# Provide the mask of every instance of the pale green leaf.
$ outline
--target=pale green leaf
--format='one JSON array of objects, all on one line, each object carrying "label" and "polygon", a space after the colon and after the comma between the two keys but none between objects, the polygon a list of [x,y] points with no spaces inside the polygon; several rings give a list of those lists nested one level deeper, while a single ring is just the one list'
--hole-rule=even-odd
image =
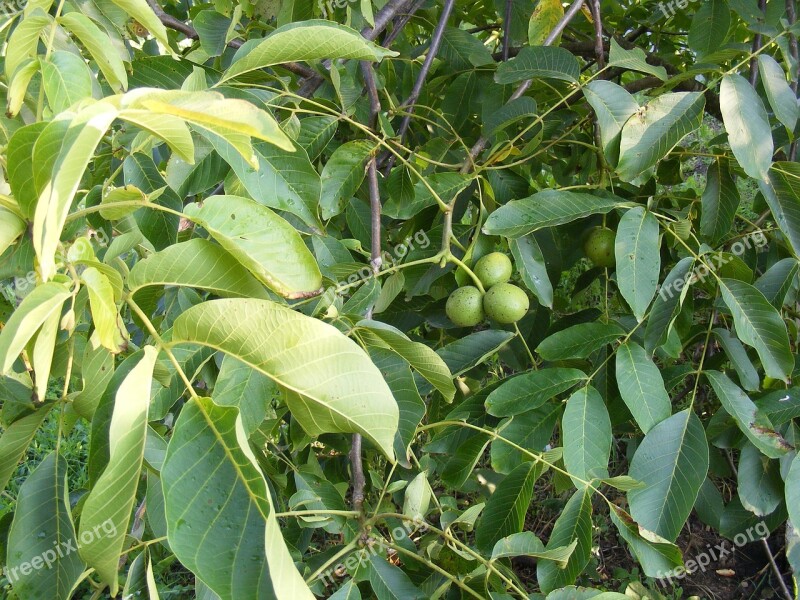
[{"label": "pale green leaf", "polygon": [[47,60],[41,60],[42,79],[45,93],[51,110],[56,114],[66,110],[83,99],[92,97],[93,76],[83,59],[70,52],[64,51],[56,51],[49,56]]},{"label": "pale green leaf", "polygon": [[100,344],[115,354],[120,352],[124,346],[127,338],[127,331],[118,313],[114,297],[114,293],[111,283],[107,277],[94,267],[89,267],[82,272],[81,277],[88,291],[92,315],[93,324],[97,332]]},{"label": "pale green leaf", "polygon": [[561,567],[565,567],[570,556],[577,546],[577,540],[566,546],[546,550],[544,544],[531,532],[514,533],[498,541],[492,550],[491,559],[496,560],[502,558],[520,556],[528,556],[534,558],[551,560]]},{"label": "pale green leaf", "polygon": [[157,40],[166,48],[170,48],[166,29],[159,19],[148,4],[146,0],[110,0],[115,4],[127,15],[133,18],[152,33]]},{"label": "pale green leaf", "polygon": [[688,43],[690,48],[698,53],[699,58],[709,55],[716,51],[726,42],[731,24],[731,13],[726,0],[709,0],[699,6],[692,19],[688,34]]},{"label": "pale green leaf", "polygon": [[[81,546],[79,555],[95,569],[99,578],[110,586],[112,596],[117,594],[119,561],[135,500],[143,460],[152,375],[157,355],[155,348],[147,345],[136,366],[130,371],[116,391],[109,429],[109,459],[104,471],[91,490],[83,506],[80,527]],[[96,535],[95,529],[103,531],[107,535]]]},{"label": "pale green leaf", "polygon": [[313,256],[295,229],[281,217],[268,208],[250,199],[234,196],[214,196],[206,199],[202,204],[189,204],[184,210],[186,217],[202,226],[225,249],[262,282],[281,295],[292,298],[303,297],[317,292],[322,286],[321,273]]},{"label": "pale green leaf", "polygon": [[223,76],[222,82],[248,72],[270,66],[293,61],[309,61],[323,59],[346,59],[375,62],[380,62],[384,57],[397,56],[396,52],[387,50],[367,40],[356,31],[347,27],[325,20],[310,20],[285,25],[275,30],[263,40],[240,51],[231,66]]},{"label": "pale green leaf", "polygon": [[620,152],[617,172],[624,181],[632,181],[663,158],[687,135],[699,127],[702,119],[705,100],[702,93],[694,92],[677,92],[660,95],[651,100],[631,116],[622,128],[620,143]]},{"label": "pale green leaf", "polygon": [[765,516],[774,512],[782,501],[784,496],[783,482],[781,478],[778,462],[763,455],[755,445],[749,443],[744,445],[740,453],[737,471],[737,491],[743,506],[748,510],[758,516]]},{"label": "pale green leaf", "polygon": [[393,442],[398,423],[398,408],[392,394],[378,370],[359,346],[329,325],[268,301],[245,299],[226,299],[207,302],[189,309],[179,316],[173,327],[173,340],[200,343],[232,355],[268,376],[290,394],[287,399],[290,410],[309,435],[338,432],[359,433],[376,444],[387,456],[393,457]]},{"label": "pale green leaf", "polygon": [[774,58],[766,54],[759,54],[758,59],[759,73],[770,105],[775,116],[790,132],[794,131],[800,112],[800,104],[798,104],[796,96],[786,79],[786,75],[783,69]]},{"label": "pale green leaf", "polygon": [[0,436],[0,484],[5,489],[34,436],[53,406],[53,403],[40,408],[34,412],[16,420],[7,427]]},{"label": "pale green leaf", "polygon": [[597,80],[589,83],[582,88],[585,98],[593,109],[598,121],[605,157],[610,163],[616,165],[619,157],[619,144],[623,127],[630,117],[639,110],[639,105],[634,97],[621,86],[610,81],[602,80]]},{"label": "pale green leaf", "polygon": [[127,73],[123,62],[118,53],[110,49],[113,43],[109,35],[100,29],[91,19],[79,12],[75,11],[60,16],[57,21],[78,39],[91,55],[104,75],[107,81],[114,91],[118,92],[126,89],[128,84]]},{"label": "pale green leaf", "polygon": [[0,369],[3,374],[7,374],[16,360],[27,344],[42,325],[55,312],[59,313],[65,300],[71,296],[69,289],[60,283],[50,282],[36,286],[24,299],[11,316],[0,332]]},{"label": "pale green leaf", "polygon": [[608,66],[618,67],[629,70],[646,73],[654,76],[663,81],[667,80],[667,74],[666,69],[662,66],[653,66],[647,63],[645,52],[641,48],[635,47],[629,50],[623,49],[612,35],[610,44],[609,59]]}]

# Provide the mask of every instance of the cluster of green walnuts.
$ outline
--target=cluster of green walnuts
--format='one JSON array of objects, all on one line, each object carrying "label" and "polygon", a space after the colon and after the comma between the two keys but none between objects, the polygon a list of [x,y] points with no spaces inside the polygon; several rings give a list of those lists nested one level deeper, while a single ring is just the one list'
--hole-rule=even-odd
[{"label": "cluster of green walnuts", "polygon": [[508,282],[512,274],[512,264],[508,256],[499,252],[493,252],[478,259],[473,272],[487,291],[483,293],[475,286],[462,286],[450,295],[446,304],[446,315],[458,327],[472,327],[483,321],[486,316],[499,324],[509,324],[517,322],[527,313],[529,306],[528,296],[522,289]]}]

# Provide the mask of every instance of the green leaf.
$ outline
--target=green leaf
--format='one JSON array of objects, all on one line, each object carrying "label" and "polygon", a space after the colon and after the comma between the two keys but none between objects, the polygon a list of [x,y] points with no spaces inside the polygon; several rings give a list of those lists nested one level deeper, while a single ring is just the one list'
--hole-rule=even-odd
[{"label": "green leaf", "polygon": [[[421,180],[414,187],[413,202],[406,202],[402,195],[397,195],[390,197],[383,207],[382,214],[395,219],[409,219],[424,209],[437,204],[435,197]],[[427,185],[431,187],[444,203],[448,203],[466,188],[470,184],[472,177],[458,173],[446,172],[432,174],[426,177]]]},{"label": "green leaf", "polygon": [[164,26],[148,4],[146,0],[110,0],[115,4],[128,16],[134,19],[152,33],[155,38],[166,48],[170,48],[169,42],[165,26]]},{"label": "green leaf", "polygon": [[25,221],[15,214],[0,206],[0,255],[19,238],[26,229],[26,225]]},{"label": "green leaf", "polygon": [[[33,243],[40,264],[42,279],[46,281],[50,280],[56,272],[55,257],[60,238],[71,204],[84,173],[95,152],[96,147],[119,112],[110,102],[98,102],[83,109],[71,119],[61,139],[62,145],[51,172],[45,173],[47,180],[41,191],[34,215],[33,228]],[[44,133],[40,138],[39,142],[45,139]]]},{"label": "green leaf", "polygon": [[245,45],[237,54],[233,63],[224,74],[221,81],[225,81],[254,70],[293,61],[309,61],[323,59],[346,59],[375,62],[380,62],[384,57],[397,56],[396,52],[387,50],[367,40],[356,31],[347,27],[329,21],[317,20],[310,20],[281,26],[258,43]]},{"label": "green leaf", "polygon": [[769,121],[761,99],[748,81],[738,74],[727,74],[722,81],[720,91],[720,107],[731,150],[746,174],[758,180],[762,180],[766,177],[771,164],[774,147]]},{"label": "green leaf", "polygon": [[644,50],[637,47],[627,50],[621,47],[614,37],[612,37],[610,47],[608,66],[618,67],[629,70],[646,73],[654,76],[663,81],[667,80],[667,74],[666,69],[662,66],[652,66],[646,62],[646,56]]},{"label": "green leaf", "polygon": [[585,98],[595,112],[600,130],[603,152],[610,163],[616,165],[619,157],[619,145],[624,124],[639,110],[639,105],[635,98],[621,86],[610,81],[602,80],[597,80],[589,83],[582,88]]},{"label": "green leaf", "polygon": [[9,38],[5,54],[5,68],[6,80],[10,81],[22,64],[28,59],[36,59],[40,36],[45,28],[53,22],[52,18],[40,9],[36,9],[22,19]]},{"label": "green leaf", "polygon": [[733,336],[728,330],[720,328],[714,328],[712,332],[724,351],[736,371],[742,386],[749,391],[758,391],[760,384],[760,379],[757,371],[750,360],[744,347],[737,337]]},{"label": "green leaf", "polygon": [[592,490],[588,486],[577,490],[567,503],[554,525],[547,546],[548,550],[566,546],[577,540],[577,544],[568,561],[566,567],[561,568],[559,564],[551,560],[540,560],[537,564],[537,579],[542,592],[548,593],[555,589],[572,584],[585,567],[591,557],[592,537],[592,509],[591,502]]},{"label": "green leaf", "polygon": [[12,476],[17,469],[17,465],[24,455],[34,436],[53,406],[51,404],[42,407],[34,412],[16,420],[7,427],[0,436],[0,483],[5,490]]},{"label": "green leaf", "polygon": [[561,0],[540,0],[537,4],[531,15],[528,27],[528,42],[530,46],[541,46],[547,37],[564,15],[564,9]]},{"label": "green leaf", "polygon": [[452,381],[453,377],[443,359],[424,343],[413,341],[399,330],[380,321],[364,320],[356,324],[358,334],[369,344],[390,349],[399,355],[410,364],[413,368],[442,394],[447,402],[452,402],[455,395],[455,385]]},{"label": "green leaf", "polygon": [[363,140],[355,140],[339,146],[332,154],[324,166],[321,175],[321,189],[320,206],[322,218],[327,220],[341,213],[360,186],[364,179],[366,162],[373,149],[373,145]]},{"label": "green leaf", "polygon": [[8,87],[7,100],[7,116],[12,117],[17,116],[21,109],[25,101],[29,86],[33,76],[39,72],[41,63],[38,59],[26,59],[15,73]]},{"label": "green leaf", "polygon": [[228,31],[231,25],[231,19],[220,13],[214,10],[202,10],[196,14],[192,20],[194,26],[198,33],[200,44],[204,52],[209,56],[220,56],[226,48],[226,40]]},{"label": "green leaf", "polygon": [[659,225],[655,216],[643,207],[636,207],[627,211],[620,220],[615,241],[615,250],[617,273],[617,281],[621,295],[627,301],[638,321],[642,321],[656,292],[660,270],[660,250]]},{"label": "green leaf", "polygon": [[509,240],[509,247],[521,278],[526,287],[535,294],[541,305],[553,308],[553,288],[548,276],[544,256],[536,239],[532,234],[518,238]]},{"label": "green leaf", "polygon": [[[119,118],[166,142],[175,154],[172,158],[180,159],[190,164],[195,163],[195,148],[192,137],[186,122],[169,114],[162,114],[145,109],[138,109],[128,108],[120,112]],[[138,160],[132,156],[125,160]]]},{"label": "green leaf", "polygon": [[800,108],[795,95],[786,79],[786,75],[782,67],[770,56],[766,54],[760,54],[758,58],[759,72],[768,100],[775,116],[780,122],[784,124],[788,131],[793,132],[800,114]]},{"label": "green leaf", "polygon": [[60,16],[57,21],[68,31],[75,36],[91,55],[104,75],[106,80],[116,93],[126,89],[128,85],[127,73],[123,61],[117,52],[108,50],[113,43],[109,35],[100,29],[91,19],[79,12],[75,11]]},{"label": "green leaf", "polygon": [[616,376],[620,394],[643,432],[647,433],[654,426],[671,415],[671,402],[665,388],[662,376],[659,369],[648,356],[642,347],[634,342],[630,341],[619,346],[616,355]]},{"label": "green leaf", "polygon": [[0,368],[3,375],[8,374],[14,362],[37,331],[53,313],[59,312],[65,300],[71,296],[70,290],[60,283],[50,282],[38,286],[31,291],[13,313],[3,328],[0,332]]},{"label": "green leaf", "polygon": [[322,287],[321,273],[313,256],[295,229],[287,222],[271,210],[250,199],[234,196],[214,196],[206,199],[202,204],[190,204],[184,208],[185,216],[203,227],[224,248],[255,276],[274,291],[286,297],[295,298],[315,293]]},{"label": "green leaf", "polygon": [[485,135],[492,135],[501,131],[513,124],[521,120],[530,118],[536,114],[537,105],[535,100],[527,96],[524,96],[519,98],[512,100],[505,104],[498,110],[488,115],[484,121],[482,127]]},{"label": "green leaf", "polygon": [[12,193],[17,202],[24,217],[32,220],[38,198],[38,192],[34,185],[34,169],[33,152],[34,146],[40,135],[47,125],[47,122],[38,122],[17,129],[8,142],[7,155],[7,174]]},{"label": "green leaf", "polygon": [[720,289],[724,302],[730,309],[739,339],[746,344],[755,347],[767,375],[788,382],[794,367],[794,357],[791,352],[785,323],[777,311],[755,287],[741,281],[723,278],[720,282]]},{"label": "green leaf", "polygon": [[126,94],[124,108],[144,108],[156,113],[178,117],[221,137],[234,147],[254,169],[258,164],[258,159],[250,144],[250,136],[265,141],[289,152],[294,151],[294,145],[282,130],[272,115],[245,100],[233,98],[226,98],[218,92],[202,92],[166,91],[142,88]]},{"label": "green leaf", "polygon": [[786,441],[775,429],[769,418],[763,413],[758,408],[746,394],[724,374],[717,371],[706,371],[705,374],[725,410],[729,413],[745,436],[763,453],[770,458],[779,458],[792,449]]},{"label": "green leaf", "polygon": [[95,348],[91,342],[86,345],[80,364],[83,383],[83,389],[73,400],[73,407],[78,414],[90,421],[114,372],[114,356],[105,348],[99,345]]},{"label": "green leaf", "polygon": [[81,278],[88,291],[92,315],[93,324],[97,333],[100,344],[114,353],[120,352],[124,347],[127,337],[127,331],[119,316],[115,302],[113,288],[108,278],[94,267],[89,267],[82,272]]},{"label": "green leaf", "polygon": [[686,256],[676,264],[666,277],[653,304],[647,323],[644,342],[646,350],[651,354],[665,342],[673,322],[677,315],[683,298],[687,292],[689,286],[685,285],[695,259]]},{"label": "green leaf", "polygon": [[785,258],[777,262],[768,268],[764,274],[755,281],[753,285],[759,290],[776,309],[780,309],[783,305],[788,293],[793,285],[799,266],[797,260],[793,258]]},{"label": "green leaf", "polygon": [[338,127],[338,120],[332,116],[313,116],[304,118],[300,121],[301,125],[300,133],[296,141],[298,145],[303,148],[311,161],[316,160],[327,146],[336,132]]},{"label": "green leaf", "polygon": [[660,95],[650,101],[630,117],[623,127],[620,142],[620,156],[617,168],[618,175],[625,181],[632,181],[663,158],[687,135],[699,127],[701,123],[705,101],[702,93],[694,92],[677,92]]},{"label": "green leaf", "polygon": [[668,541],[673,541],[677,538],[693,507],[701,486],[705,480],[709,464],[709,452],[704,429],[700,421],[688,408],[660,422],[649,431],[634,454],[629,471],[630,476],[643,483],[644,487],[631,490],[628,494],[631,514],[638,524]]},{"label": "green leaf", "polygon": [[190,286],[209,290],[218,296],[269,298],[261,283],[230,254],[222,247],[204,239],[197,238],[176,244],[135,264],[128,277],[127,284],[133,294],[148,286]]},{"label": "green leaf", "polygon": [[800,164],[791,162],[775,162],[770,169],[767,181],[759,181],[759,187],[779,227],[786,237],[796,257],[800,255]]},{"label": "green leaf", "polygon": [[800,454],[797,454],[793,460],[785,481],[785,498],[790,520],[795,529],[800,529]]},{"label": "green leaf", "polygon": [[53,598],[57,600],[67,600],[72,597],[72,590],[83,572],[84,566],[76,551],[77,540],[69,504],[66,461],[54,453],[49,453],[27,478],[19,490],[12,524],[8,533],[8,564],[5,569],[5,575],[12,584],[15,594],[21,598]]},{"label": "green leaf", "polygon": [[199,343],[230,354],[266,375],[288,392],[287,403],[294,416],[309,435],[338,432],[345,433],[359,433],[376,444],[388,457],[393,458],[393,442],[398,423],[398,409],[392,394],[378,370],[359,346],[331,326],[268,301],[249,299],[226,299],[207,302],[190,308],[176,319],[173,329],[173,340]]},{"label": "green leaf", "polygon": [[580,66],[577,59],[568,51],[562,48],[551,46],[527,46],[522,48],[517,56],[506,62],[500,63],[495,75],[495,81],[500,84],[510,84],[532,79],[553,79],[576,83],[580,75]]},{"label": "green leaf", "polygon": [[315,231],[323,229],[317,214],[320,192],[320,177],[314,169],[305,153],[299,150],[292,153],[271,145],[262,144],[255,147],[255,153],[259,168],[254,170],[232,146],[217,136],[207,135],[216,150],[231,167],[252,198],[265,206],[294,214]]},{"label": "green leaf", "polygon": [[710,0],[701,5],[694,14],[688,34],[688,43],[690,48],[698,53],[698,59],[711,54],[719,49],[728,39],[728,32],[731,26],[731,13],[726,0]]},{"label": "green leaf", "polygon": [[493,548],[491,555],[492,560],[509,557],[522,556],[527,556],[539,559],[553,560],[559,567],[566,567],[569,558],[577,546],[577,539],[567,546],[546,550],[543,543],[531,532],[514,533],[498,541]]},{"label": "green leaf", "polygon": [[522,531],[527,511],[532,497],[534,482],[542,475],[544,468],[540,462],[526,462],[518,466],[498,484],[496,489],[487,502],[481,517],[475,540],[477,547],[485,553],[489,553],[498,541],[505,537]]},{"label": "green leaf", "polygon": [[[170,547],[181,562],[198,576],[223,600],[262,597],[313,600],[313,596],[293,564],[276,519],[266,481],[249,446],[236,409],[216,406],[210,398],[195,397],[183,407],[168,447],[161,473]],[[202,457],[203,468],[197,466],[198,457]]]},{"label": "green leaf", "polygon": [[510,378],[490,393],[485,402],[486,409],[489,414],[496,416],[512,416],[521,414],[539,407],[558,394],[566,391],[587,379],[586,374],[579,370],[569,368],[551,367],[528,372]]},{"label": "green leaf", "polygon": [[[119,561],[135,500],[143,460],[152,375],[157,355],[155,348],[146,346],[140,360],[120,385],[116,393],[109,431],[109,461],[104,471],[91,490],[83,506],[80,527],[80,555],[97,573],[101,580],[110,586],[112,596],[117,594]],[[97,530],[102,530],[105,535],[98,535]]]},{"label": "green leaf", "polygon": [[362,600],[362,597],[358,585],[351,579],[343,585],[332,595],[330,596],[329,600]]},{"label": "green leaf", "polygon": [[51,110],[56,114],[66,110],[83,99],[92,97],[93,76],[90,70],[82,58],[70,52],[64,51],[56,51],[46,60],[41,60],[42,79],[45,93]]},{"label": "green leaf", "polygon": [[421,590],[414,585],[403,570],[389,563],[381,556],[371,553],[369,557],[368,570],[369,581],[378,600],[422,600],[424,596]]},{"label": "green leaf", "polygon": [[701,203],[702,208],[700,228],[702,234],[712,246],[716,246],[730,231],[740,202],[740,196],[735,182],[730,174],[727,160],[719,158],[708,167],[706,186],[702,194]]},{"label": "green leaf", "polygon": [[485,222],[483,229],[487,235],[500,235],[511,238],[518,238],[543,228],[552,227],[571,222],[595,214],[604,214],[622,205],[621,199],[609,198],[574,192],[548,189],[519,200],[513,200],[495,210]]},{"label": "green leaf", "polygon": [[622,509],[609,502],[610,517],[623,539],[628,543],[629,547],[648,577],[663,578],[677,568],[683,566],[683,562],[681,552],[678,547],[652,532],[645,529],[634,521],[631,516]]},{"label": "green leaf", "polygon": [[467,31],[457,27],[447,26],[444,30],[438,55],[443,61],[449,65],[453,72],[472,70],[473,67],[480,67],[495,63],[488,49],[478,38]]},{"label": "green leaf", "polygon": [[564,360],[574,358],[585,358],[598,349],[613,342],[625,334],[624,330],[618,325],[614,323],[589,322],[572,326],[552,334],[539,344],[535,351],[546,360]]},{"label": "green leaf", "polygon": [[429,507],[431,496],[431,489],[425,472],[423,471],[413,478],[406,488],[404,496],[403,511],[404,515],[417,522],[422,522],[424,519]]},{"label": "green leaf", "polygon": [[775,511],[781,502],[784,496],[783,482],[781,478],[778,462],[770,459],[763,455],[755,445],[747,443],[741,450],[737,472],[738,494],[743,506],[748,510],[758,516],[766,516]]},{"label": "green leaf", "polygon": [[564,451],[564,463],[577,488],[583,487],[587,481],[609,477],[608,464],[610,456],[612,441],[611,423],[606,405],[597,390],[591,386],[587,386],[573,393],[567,401],[562,421],[562,431]]},{"label": "green leaf", "polygon": [[146,547],[133,561],[129,569],[125,585],[122,592],[123,598],[146,597],[152,600],[159,600],[159,597],[152,567],[149,551]]},{"label": "green leaf", "polygon": [[502,431],[503,440],[497,439],[492,442],[491,451],[491,464],[493,469],[499,473],[508,474],[521,463],[535,460],[517,447],[536,453],[543,451],[552,438],[555,425],[562,412],[561,404],[548,403],[540,407],[502,421],[498,428]]}]

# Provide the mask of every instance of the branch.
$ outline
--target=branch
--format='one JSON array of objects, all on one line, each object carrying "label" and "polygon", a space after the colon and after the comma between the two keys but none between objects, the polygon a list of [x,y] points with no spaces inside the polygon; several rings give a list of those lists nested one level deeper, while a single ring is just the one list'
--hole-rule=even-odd
[{"label": "branch", "polygon": [[[156,0],[146,0],[147,3],[164,26],[184,34],[188,38],[198,40],[199,36],[196,30],[190,25],[166,13]],[[280,65],[290,71],[303,77],[309,77],[317,73],[309,68],[294,62],[289,62]],[[242,40],[234,39],[227,43],[229,47],[237,49],[243,45]]]},{"label": "branch", "polygon": [[[753,56],[750,60],[750,70],[749,81],[751,86],[755,87],[757,82],[758,74],[758,66],[757,57]],[[752,45],[752,54],[756,54],[760,49],[762,45],[762,35],[759,31],[754,37]],[[759,9],[763,15],[765,11],[766,7],[766,0],[759,0]]]},{"label": "branch", "polygon": [[[572,4],[561,19],[543,42],[542,46],[550,46],[558,37],[570,22],[580,10],[585,0],[573,0]],[[485,148],[488,142],[487,138],[481,137],[470,150],[468,158],[464,163],[461,170],[462,173],[467,173],[473,163]],[[532,83],[530,79],[520,84],[510,98],[508,102],[518,99],[525,93]]]},{"label": "branch", "polygon": [[382,45],[385,47],[389,47],[399,35],[403,29],[408,23],[414,15],[428,0],[416,0],[409,8],[407,12],[397,17],[392,30],[384,39]]},{"label": "branch", "polygon": [[600,4],[600,0],[590,0],[590,7],[593,19],[595,31],[595,46],[594,46],[597,63],[599,69],[603,69],[605,66],[605,52],[603,40],[603,30]]},{"label": "branch", "polygon": [[503,61],[507,61],[509,57],[510,37],[512,12],[513,4],[513,0],[506,0],[503,24],[502,55]]},{"label": "branch", "polygon": [[[398,130],[399,140],[399,144],[402,145],[406,133],[409,127],[411,118],[414,111],[415,104],[419,98],[427,76],[440,47],[446,25],[455,4],[455,0],[445,0],[443,10],[432,36],[430,45],[421,69],[418,75],[409,97],[400,105],[400,108],[406,108],[406,113]],[[391,155],[388,161],[385,171],[387,174],[392,168],[395,161],[395,156]]]}]

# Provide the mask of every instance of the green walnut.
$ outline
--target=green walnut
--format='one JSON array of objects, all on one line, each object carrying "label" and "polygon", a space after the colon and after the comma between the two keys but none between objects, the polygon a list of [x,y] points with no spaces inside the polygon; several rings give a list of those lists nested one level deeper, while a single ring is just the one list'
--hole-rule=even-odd
[{"label": "green walnut", "polygon": [[595,266],[611,268],[615,266],[615,232],[609,228],[601,227],[597,227],[591,231],[584,245],[584,250],[586,255],[592,262]]},{"label": "green walnut", "polygon": [[519,320],[527,313],[529,306],[529,300],[527,295],[521,288],[509,283],[500,283],[492,287],[484,296],[483,303],[483,307],[486,313],[490,318],[498,323],[505,324],[515,323]]},{"label": "green walnut", "polygon": [[474,272],[485,288],[489,288],[497,284],[507,282],[510,278],[512,274],[512,263],[508,256],[499,252],[493,252],[480,258],[475,265]]},{"label": "green walnut", "polygon": [[456,326],[463,327],[472,327],[484,320],[483,295],[475,286],[465,286],[459,288],[452,293],[449,297],[446,304],[446,313],[448,317]]}]

